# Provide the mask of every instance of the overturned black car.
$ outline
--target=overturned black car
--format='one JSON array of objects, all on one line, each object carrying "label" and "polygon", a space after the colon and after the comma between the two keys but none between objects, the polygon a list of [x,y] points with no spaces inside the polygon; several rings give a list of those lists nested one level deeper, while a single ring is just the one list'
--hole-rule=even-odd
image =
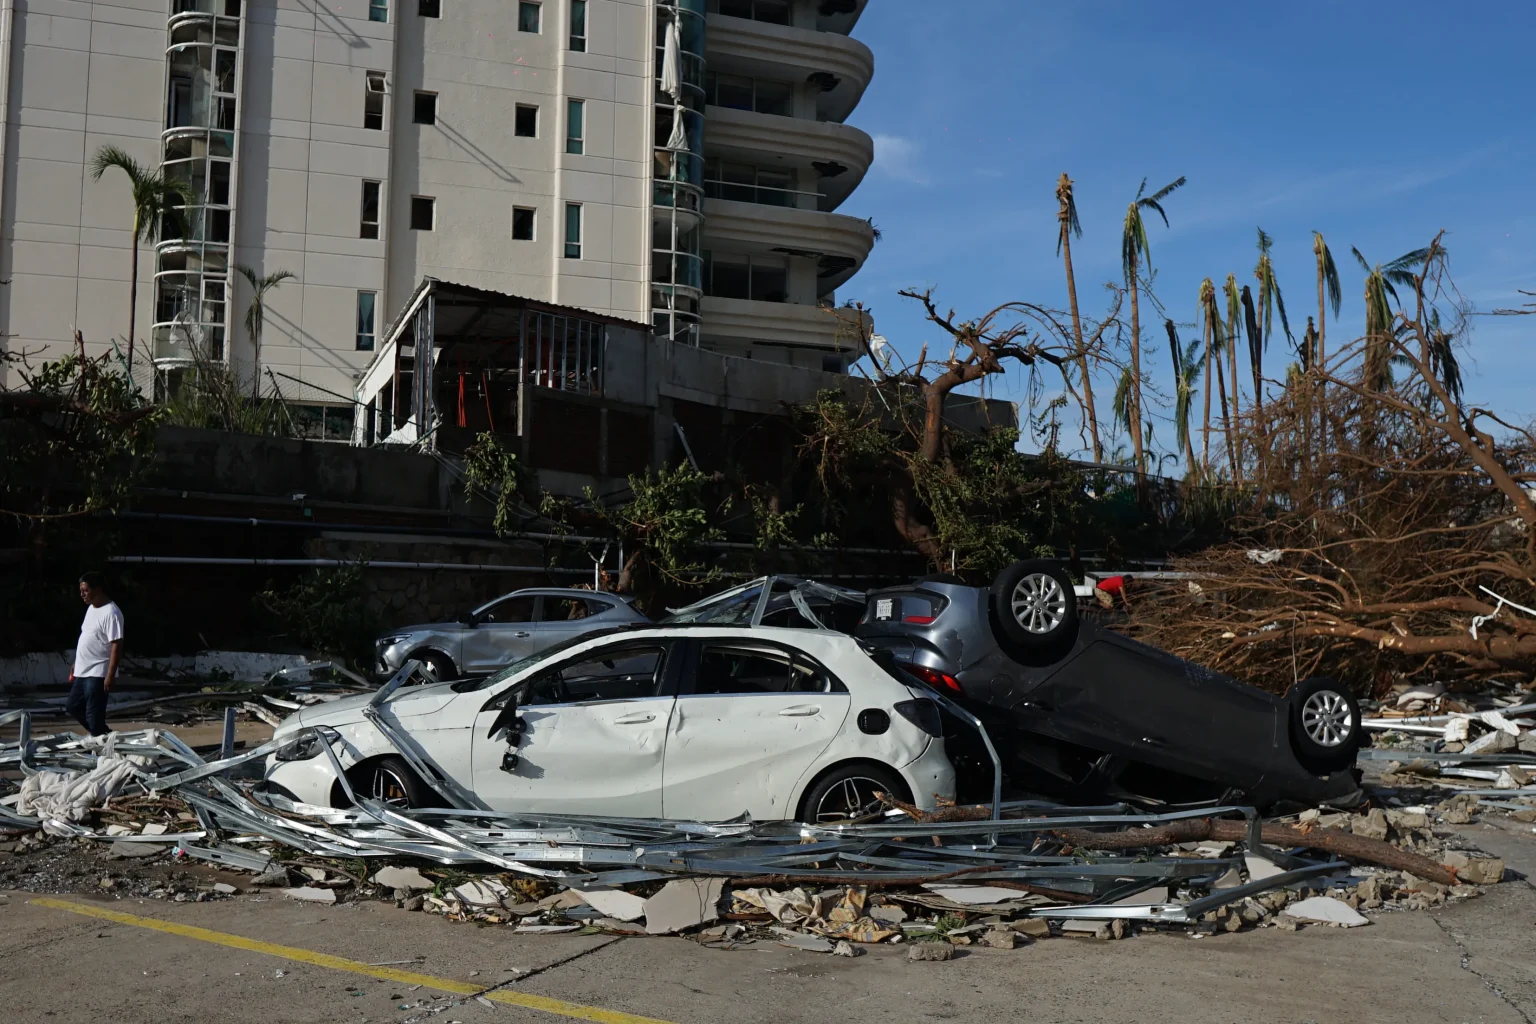
[{"label": "overturned black car", "polygon": [[[1280,805],[1349,804],[1359,797],[1358,775],[1352,770],[1362,735],[1358,705],[1345,686],[1323,677],[1299,681],[1283,699],[1121,635],[1081,616],[1072,580],[1057,563],[1036,560],[1016,563],[998,575],[990,589],[969,586],[954,577],[930,577],[907,586],[871,591],[854,634],[891,659],[893,667],[916,677],[972,713],[986,725],[1013,788],[1074,798],[1109,798],[1172,804],[1245,801],[1266,807]],[[957,769],[961,799],[989,799],[994,767],[975,732],[955,720],[945,742]]]}]

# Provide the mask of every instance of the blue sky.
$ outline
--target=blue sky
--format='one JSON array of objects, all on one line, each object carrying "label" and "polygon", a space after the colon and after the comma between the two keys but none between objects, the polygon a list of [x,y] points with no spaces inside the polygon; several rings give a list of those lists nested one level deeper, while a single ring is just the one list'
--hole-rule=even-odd
[{"label": "blue sky", "polygon": [[[1018,0],[873,0],[855,32],[876,54],[876,78],[850,121],[876,137],[876,165],[841,212],[872,217],[884,235],[864,269],[839,294],[873,306],[879,332],[910,357],[925,340],[947,352],[942,334],[898,288],[929,286],[964,319],[1014,298],[1065,309],[1065,281],[1056,253],[1054,183],[1063,170],[1074,178],[1084,237],[1073,244],[1079,295],[1085,314],[1104,307],[1103,282],[1119,276],[1119,231],[1126,207],[1144,176],[1154,189],[1183,174],[1189,183],[1164,204],[1172,227],[1149,226],[1156,292],[1176,321],[1192,325],[1200,280],[1253,282],[1256,226],[1275,237],[1273,258],[1296,334],[1316,307],[1311,231],[1322,230],[1340,267],[1345,299],[1341,320],[1329,323],[1330,348],[1361,333],[1363,276],[1348,247],[1380,263],[1425,244],[1444,227],[1455,281],[1480,311],[1521,303],[1516,288],[1536,289],[1536,225],[1531,186],[1536,159],[1536,82],[1528,46],[1536,32],[1536,4],[1396,3],[1299,2],[1279,4],[1085,2],[1040,4]],[[1536,318],[1478,318],[1463,361],[1468,397],[1524,421],[1535,415]],[[1155,389],[1172,393],[1166,334],[1143,310],[1144,347]],[[1148,401],[1162,449],[1172,445],[1171,414]],[[1025,396],[1025,377],[1014,371],[992,393],[1017,400]],[[1279,376],[1290,357],[1282,338],[1270,350],[1265,373]]]}]

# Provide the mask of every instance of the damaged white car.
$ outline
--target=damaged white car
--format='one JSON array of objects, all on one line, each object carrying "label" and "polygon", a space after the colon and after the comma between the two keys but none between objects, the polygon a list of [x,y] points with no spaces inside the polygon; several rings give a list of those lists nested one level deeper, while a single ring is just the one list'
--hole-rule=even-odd
[{"label": "damaged white car", "polygon": [[854,638],[826,631],[687,626],[625,628],[592,634],[531,655],[484,679],[394,689],[304,709],[280,725],[266,771],[266,792],[305,804],[345,807],[349,797],[335,770],[339,764],[354,794],[397,806],[442,807],[446,803],[492,810],[722,821],[746,813],[756,820],[837,821],[877,810],[879,791],[928,809],[954,798],[954,773],[944,749],[938,704],[880,666]]}]

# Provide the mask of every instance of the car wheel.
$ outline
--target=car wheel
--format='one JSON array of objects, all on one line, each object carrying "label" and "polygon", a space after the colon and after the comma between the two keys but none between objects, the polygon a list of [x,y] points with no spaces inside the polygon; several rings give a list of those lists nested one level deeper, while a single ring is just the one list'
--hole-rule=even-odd
[{"label": "car wheel", "polygon": [[414,654],[410,656],[421,663],[426,673],[430,674],[434,680],[439,682],[458,679],[460,675],[451,661],[447,656],[437,652],[427,651]]},{"label": "car wheel", "polygon": [[799,820],[813,824],[828,824],[848,821],[879,809],[880,803],[876,794],[880,792],[900,799],[908,790],[894,771],[871,764],[851,764],[834,769],[817,780],[802,799]]},{"label": "car wheel", "polygon": [[349,772],[349,781],[356,795],[399,809],[430,807],[441,803],[434,793],[401,758],[390,756],[377,759]]},{"label": "car wheel", "polygon": [[1330,772],[1349,767],[1355,762],[1361,735],[1359,707],[1352,693],[1340,683],[1327,677],[1313,677],[1296,685],[1289,694],[1291,742],[1299,760],[1311,770]]},{"label": "car wheel", "polygon": [[991,589],[991,599],[998,626],[1006,639],[1020,646],[1038,649],[1069,641],[1076,636],[1078,625],[1078,608],[1073,582],[1060,566],[1046,560],[1024,560],[1012,564],[997,575]]}]

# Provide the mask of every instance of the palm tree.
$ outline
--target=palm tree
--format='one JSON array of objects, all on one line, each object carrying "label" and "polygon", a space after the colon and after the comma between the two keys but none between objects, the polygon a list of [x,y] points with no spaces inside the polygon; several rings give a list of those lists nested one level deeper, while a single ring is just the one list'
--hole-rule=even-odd
[{"label": "palm tree", "polygon": [[1325,356],[1325,331],[1326,307],[1331,304],[1336,320],[1339,316],[1342,298],[1340,280],[1332,254],[1320,232],[1313,231],[1313,246],[1317,270],[1317,294],[1318,308],[1316,330],[1315,350],[1310,353],[1311,365],[1323,370]]},{"label": "palm tree", "polygon": [[1259,332],[1256,340],[1250,331],[1250,351],[1253,367],[1256,405],[1262,404],[1262,360],[1272,334],[1274,312],[1278,308],[1284,332],[1288,340],[1294,341],[1289,325],[1279,286],[1275,276],[1270,254],[1273,239],[1262,230],[1257,228],[1259,257],[1254,273],[1259,288],[1257,317],[1256,321]]},{"label": "palm tree", "polygon": [[1229,465],[1236,467],[1224,374],[1221,358],[1227,343],[1222,321],[1217,310],[1214,284],[1208,277],[1201,285],[1201,307],[1206,345],[1205,387],[1206,391],[1204,461],[1208,472],[1209,468],[1210,395],[1211,377],[1215,377],[1227,446]]},{"label": "palm tree", "polygon": [[1412,272],[1403,264],[1413,258],[1412,263],[1423,262],[1425,251],[1420,249],[1386,265],[1371,265],[1357,248],[1351,247],[1352,253],[1366,274],[1364,293],[1366,312],[1365,336],[1364,381],[1366,387],[1380,390],[1391,383],[1390,359],[1394,327],[1393,303],[1398,301],[1395,284],[1412,285]]},{"label": "palm tree", "polygon": [[129,179],[134,210],[131,247],[130,310],[127,344],[127,366],[131,375],[134,354],[139,254],[139,243],[152,241],[162,230],[165,221],[179,220],[179,208],[194,202],[190,189],[182,182],[165,177],[159,170],[141,164],[119,147],[108,145],[98,150],[90,164],[92,181],[99,181],[107,170],[114,167],[122,170]]},{"label": "palm tree", "polygon": [[1071,252],[1071,236],[1082,237],[1082,232],[1075,204],[1072,181],[1064,171],[1057,184],[1059,230],[1057,251],[1064,261],[1073,331],[1078,357],[1078,363],[1084,394],[1084,405],[1088,423],[1095,462],[1103,462],[1103,452],[1099,434],[1088,359],[1084,344]]},{"label": "palm tree", "polygon": [[253,294],[244,320],[245,326],[253,344],[253,361],[252,398],[259,398],[259,387],[261,363],[261,338],[264,326],[265,294],[287,280],[296,278],[291,271],[279,270],[260,278],[256,271],[245,265],[237,265],[236,269],[250,284]]},{"label": "palm tree", "polygon": [[1186,348],[1182,346],[1175,324],[1171,319],[1165,318],[1165,327],[1168,337],[1174,372],[1176,391],[1175,416],[1176,440],[1178,446],[1183,448],[1186,456],[1189,480],[1193,481],[1199,476],[1189,428],[1189,418],[1193,401],[1194,387],[1201,374],[1201,366],[1199,360],[1200,341],[1192,341]]},{"label": "palm tree", "polygon": [[1227,302],[1226,328],[1231,387],[1232,418],[1228,428],[1228,440],[1232,458],[1233,482],[1242,483],[1241,461],[1243,452],[1239,433],[1240,427],[1239,416],[1240,394],[1237,355],[1241,309],[1240,297],[1234,274],[1229,273],[1223,289]]},{"label": "palm tree", "polygon": [[1150,196],[1144,195],[1146,180],[1142,181],[1135,199],[1129,204],[1123,227],[1122,246],[1122,269],[1131,299],[1131,389],[1128,399],[1135,407],[1130,428],[1137,471],[1144,473],[1146,468],[1141,427],[1142,413],[1139,320],[1139,270],[1142,263],[1150,264],[1150,249],[1142,213],[1144,209],[1153,209],[1169,225],[1160,203],[1185,183],[1186,178],[1181,176]]}]

